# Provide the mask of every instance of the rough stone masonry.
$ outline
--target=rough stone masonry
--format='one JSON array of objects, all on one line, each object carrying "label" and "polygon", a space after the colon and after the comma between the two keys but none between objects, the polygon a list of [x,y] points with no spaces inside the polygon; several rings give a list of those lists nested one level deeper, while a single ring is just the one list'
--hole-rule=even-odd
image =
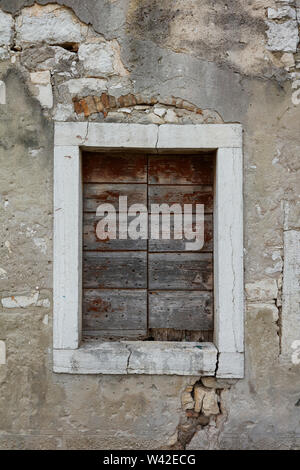
[{"label": "rough stone masonry", "polygon": [[[300,367],[296,341],[300,339],[299,284],[300,269],[299,252],[300,51],[299,44],[300,0],[209,1],[175,0],[72,0],[42,1],[0,0],[0,351],[0,449],[300,449]],[[151,123],[241,123],[244,130],[244,229],[246,360],[245,378],[241,380],[221,380],[213,377],[58,375],[52,372],[52,315],[53,121],[87,121],[102,122]]]}]

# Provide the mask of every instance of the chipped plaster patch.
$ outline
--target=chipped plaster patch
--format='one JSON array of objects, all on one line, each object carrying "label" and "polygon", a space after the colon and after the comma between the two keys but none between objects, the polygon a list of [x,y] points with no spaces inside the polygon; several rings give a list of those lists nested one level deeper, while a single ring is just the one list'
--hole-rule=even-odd
[{"label": "chipped plaster patch", "polygon": [[50,303],[49,299],[40,299],[39,301],[39,292],[35,292],[27,295],[21,295],[15,296],[5,297],[1,299],[2,306],[9,309],[14,308],[25,308],[34,306],[48,308],[50,307]]},{"label": "chipped plaster patch", "polygon": [[6,279],[8,278],[7,273],[3,268],[0,268],[0,279]]},{"label": "chipped plaster patch", "polygon": [[34,244],[38,247],[43,254],[46,254],[47,250],[47,245],[46,241],[42,238],[38,238],[36,236],[33,240]]},{"label": "chipped plaster patch", "polygon": [[6,363],[6,345],[5,341],[1,340],[0,341],[0,365],[5,365]]},{"label": "chipped plaster patch", "polygon": [[6,87],[5,82],[1,81],[0,82],[0,104],[4,104],[5,106],[6,102]]},{"label": "chipped plaster patch", "polygon": [[9,241],[7,239],[4,244],[7,249],[10,255],[12,252],[11,245]]}]

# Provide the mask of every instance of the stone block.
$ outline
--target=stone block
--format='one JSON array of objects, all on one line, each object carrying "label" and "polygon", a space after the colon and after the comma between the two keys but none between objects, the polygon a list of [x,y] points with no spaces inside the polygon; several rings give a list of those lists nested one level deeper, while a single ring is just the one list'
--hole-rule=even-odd
[{"label": "stone block", "polygon": [[287,6],[283,6],[276,9],[272,8],[268,8],[268,18],[271,19],[278,19],[287,18],[296,19],[296,10],[292,7],[285,5]]},{"label": "stone block", "polygon": [[79,21],[72,11],[58,5],[47,5],[45,6],[35,5],[32,7],[24,8],[21,13],[17,18],[16,23],[16,41],[18,45],[23,45],[37,43],[56,44],[68,44],[79,43],[83,41],[87,35],[88,27]]},{"label": "stone block", "polygon": [[6,87],[5,82],[1,81],[0,82],[0,104],[6,104]]},{"label": "stone block", "polygon": [[84,96],[101,94],[102,92],[107,90],[107,80],[94,78],[81,78],[77,79],[72,79],[67,81],[62,84],[66,86],[70,94],[73,95]]},{"label": "stone block", "polygon": [[182,406],[184,410],[193,409],[194,409],[194,400],[192,397],[191,393],[190,393],[186,391],[184,392],[183,393],[181,399]]},{"label": "stone block", "polygon": [[284,53],[281,58],[281,61],[287,69],[291,68],[295,66],[295,62],[294,55],[291,53]]},{"label": "stone block", "polygon": [[250,301],[272,301],[277,298],[278,292],[278,288],[277,283],[275,279],[266,279],[258,281],[245,284],[246,299]]},{"label": "stone block", "polygon": [[219,356],[218,366],[216,376],[218,378],[244,378],[244,357],[243,353],[221,352]]},{"label": "stone block", "polygon": [[43,71],[51,70],[51,72],[66,72],[67,74],[71,71],[73,73],[77,58],[77,54],[69,51],[60,46],[42,45],[37,46],[39,47],[28,48],[24,50],[21,56],[21,63],[30,70],[34,71],[45,70]]},{"label": "stone block", "polygon": [[296,20],[289,20],[282,23],[277,23],[273,21],[266,21],[269,28],[267,31],[268,43],[267,48],[271,51],[296,52],[297,46],[299,42],[298,24]]},{"label": "stone block", "polygon": [[210,376],[206,377],[202,377],[201,380],[201,381],[205,388],[224,389],[228,389],[230,388],[232,384],[232,379],[231,382],[229,378],[229,380],[216,379],[215,377],[211,377]]},{"label": "stone block", "polygon": [[205,395],[205,389],[202,387],[198,385],[196,385],[194,389],[194,394],[195,404],[194,411],[200,413],[202,409],[203,400]]},{"label": "stone block", "polygon": [[83,44],[79,47],[78,56],[82,64],[84,69],[87,74],[99,77],[105,77],[110,76],[114,74],[114,49],[110,43],[103,42],[101,43]]},{"label": "stone block", "polygon": [[274,304],[254,303],[252,304],[248,304],[247,307],[247,315],[251,315],[249,316],[256,318],[259,313],[263,313],[267,314],[271,313],[273,317],[274,322],[278,321],[279,315],[277,306]]},{"label": "stone block", "polygon": [[211,388],[211,389],[203,387],[197,384],[194,389],[194,396],[195,404],[194,411],[200,413],[200,412],[206,416],[216,415],[219,414],[218,398],[215,390]]},{"label": "stone block", "polygon": [[6,13],[0,10],[0,46],[7,46],[11,45],[13,36],[13,19],[11,15]]},{"label": "stone block", "polygon": [[165,115],[165,121],[168,123],[178,123],[179,120],[178,119],[177,115],[175,111],[171,109],[168,109]]},{"label": "stone block", "polygon": [[39,299],[39,292],[35,292],[25,295],[21,295],[6,297],[2,298],[1,301],[3,308],[9,309],[16,308],[26,308],[34,306],[39,307],[50,308],[50,303],[49,299]]},{"label": "stone block", "polygon": [[37,98],[40,102],[43,107],[49,108],[53,108],[53,96],[51,83],[50,79],[51,77],[49,71],[43,71],[39,72],[34,72],[30,74],[31,81],[35,87],[37,91]]},{"label": "stone block", "polygon": [[203,399],[202,408],[202,413],[206,416],[216,415],[220,413],[216,391],[212,389],[210,390],[205,392]]},{"label": "stone block", "polygon": [[292,353],[292,345],[294,341],[300,340],[300,317],[299,313],[300,297],[299,283],[300,277],[300,232],[297,230],[284,231],[284,264],[282,302],[282,354],[290,358]]}]

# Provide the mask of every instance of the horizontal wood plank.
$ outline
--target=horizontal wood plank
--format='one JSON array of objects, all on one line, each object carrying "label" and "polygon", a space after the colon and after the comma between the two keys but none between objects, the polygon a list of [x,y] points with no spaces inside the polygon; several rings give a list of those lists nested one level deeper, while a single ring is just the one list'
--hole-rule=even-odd
[{"label": "horizontal wood plank", "polygon": [[124,153],[106,153],[84,152],[82,160],[82,164],[83,182],[86,183],[122,183],[147,182],[147,156],[144,154],[138,154],[136,155]]},{"label": "horizontal wood plank", "polygon": [[[123,240],[119,239],[119,214],[116,214],[116,239],[110,239],[102,240],[98,238],[96,233],[96,229],[98,222],[102,218],[96,217],[96,213],[88,212],[83,213],[83,246],[84,250],[91,251],[103,251],[126,250],[147,250],[147,240],[138,239],[134,240],[130,239],[128,235],[128,240]],[[128,217],[128,222],[129,224],[133,217]]]},{"label": "horizontal wood plank", "polygon": [[83,252],[83,288],[101,288],[105,289],[110,288],[147,288],[147,252]]},{"label": "horizontal wood plank", "polygon": [[149,184],[198,184],[213,185],[213,154],[200,154],[198,155],[171,155],[149,156],[148,171],[148,178]]},{"label": "horizontal wood plank", "polygon": [[161,290],[176,289],[199,290],[211,290],[213,286],[212,254],[208,253],[149,253],[149,289],[157,289]]},{"label": "horizontal wood plank", "polygon": [[179,330],[172,328],[149,328],[149,334],[150,338],[155,341],[172,341],[205,342],[213,342],[213,330],[203,330],[205,331],[197,330],[184,330],[186,329]]},{"label": "horizontal wood plank", "polygon": [[83,329],[86,330],[146,330],[147,326],[147,290],[109,290],[85,289],[83,292]]},{"label": "horizontal wood plank", "polygon": [[83,191],[83,210],[89,212],[93,211],[96,212],[98,205],[107,203],[112,204],[117,212],[119,211],[119,196],[127,196],[127,202],[128,208],[133,204],[144,204],[147,208],[147,185],[141,184],[84,184]]},{"label": "horizontal wood plank", "polygon": [[181,291],[163,292],[149,292],[149,328],[173,328],[179,330],[211,330],[213,325],[213,307],[212,292],[207,292],[195,291],[191,292]]},{"label": "horizontal wood plank", "polygon": [[213,209],[213,191],[212,186],[201,185],[193,186],[195,185],[179,186],[157,186],[153,185],[148,187],[148,198],[149,208],[151,204],[166,204],[171,205],[176,203],[181,205],[183,212],[184,204],[194,204],[193,211],[196,209],[195,204],[204,204],[204,209],[205,213],[211,213]]}]

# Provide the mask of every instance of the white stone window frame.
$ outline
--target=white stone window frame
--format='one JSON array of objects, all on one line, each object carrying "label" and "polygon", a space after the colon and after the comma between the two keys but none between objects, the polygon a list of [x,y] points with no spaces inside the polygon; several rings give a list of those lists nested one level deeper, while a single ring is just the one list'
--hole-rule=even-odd
[{"label": "white stone window frame", "polygon": [[[244,374],[244,293],[243,270],[243,173],[242,128],[240,124],[162,125],[125,124],[119,123],[55,122],[54,160],[54,272],[53,287],[54,291],[53,332],[53,370],[57,373],[92,374],[141,374],[204,375],[225,378],[242,378]],[[82,307],[82,202],[81,149],[136,149],[164,151],[185,150],[191,151],[216,150],[216,161],[214,191],[214,343],[138,341],[81,341]]]}]

